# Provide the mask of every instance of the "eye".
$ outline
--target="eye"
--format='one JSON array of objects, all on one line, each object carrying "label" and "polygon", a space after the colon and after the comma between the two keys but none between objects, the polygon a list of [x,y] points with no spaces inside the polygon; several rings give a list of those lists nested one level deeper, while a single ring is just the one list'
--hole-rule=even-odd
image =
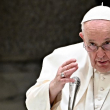
[{"label": "eye", "polygon": [[110,44],[110,41],[106,41],[105,44]]},{"label": "eye", "polygon": [[90,46],[96,46],[96,44],[92,42],[90,42]]}]

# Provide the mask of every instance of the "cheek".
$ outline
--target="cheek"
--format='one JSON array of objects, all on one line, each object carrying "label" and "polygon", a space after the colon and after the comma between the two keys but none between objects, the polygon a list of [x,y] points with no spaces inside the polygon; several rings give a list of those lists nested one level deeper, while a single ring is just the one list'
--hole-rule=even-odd
[{"label": "cheek", "polygon": [[95,63],[95,61],[96,55],[93,53],[88,53],[89,55],[92,66],[94,67]]},{"label": "cheek", "polygon": [[109,61],[110,59],[110,53],[106,53],[106,56]]}]

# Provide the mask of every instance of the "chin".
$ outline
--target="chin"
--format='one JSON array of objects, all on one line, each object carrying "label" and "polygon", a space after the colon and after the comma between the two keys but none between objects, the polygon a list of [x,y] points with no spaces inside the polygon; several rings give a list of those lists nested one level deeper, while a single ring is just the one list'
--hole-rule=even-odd
[{"label": "chin", "polygon": [[106,73],[110,71],[110,65],[106,64],[108,65],[100,65],[97,63],[92,63],[92,67],[94,68],[98,71],[102,73]]},{"label": "chin", "polygon": [[110,67],[109,69],[104,67],[99,67],[97,68],[96,69],[96,70],[102,73],[106,73],[110,71]]}]

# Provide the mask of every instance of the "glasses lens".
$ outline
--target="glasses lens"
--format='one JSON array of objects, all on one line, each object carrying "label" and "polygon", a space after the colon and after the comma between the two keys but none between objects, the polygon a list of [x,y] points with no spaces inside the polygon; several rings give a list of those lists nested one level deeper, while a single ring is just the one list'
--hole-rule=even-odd
[{"label": "glasses lens", "polygon": [[89,52],[98,50],[97,49],[97,46],[93,45],[85,46],[84,44],[84,48]]},{"label": "glasses lens", "polygon": [[89,51],[93,51],[97,50],[97,47],[92,45],[88,46],[87,47],[88,52]]},{"label": "glasses lens", "polygon": [[105,44],[101,47],[105,50],[110,50],[110,44]]}]

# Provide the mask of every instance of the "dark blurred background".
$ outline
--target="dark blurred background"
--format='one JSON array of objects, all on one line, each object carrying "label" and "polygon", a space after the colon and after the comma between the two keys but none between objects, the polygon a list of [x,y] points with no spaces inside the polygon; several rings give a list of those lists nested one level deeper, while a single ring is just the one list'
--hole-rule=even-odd
[{"label": "dark blurred background", "polygon": [[26,110],[25,103],[25,98],[26,98],[25,94],[28,88],[35,84],[36,80],[38,77],[40,73],[43,58],[50,53],[56,48],[76,43],[80,42],[83,40],[78,35],[81,29],[80,28],[80,23],[84,14],[91,8],[96,5],[100,5],[102,1],[100,0],[46,0],[0,0],[0,110]]}]

